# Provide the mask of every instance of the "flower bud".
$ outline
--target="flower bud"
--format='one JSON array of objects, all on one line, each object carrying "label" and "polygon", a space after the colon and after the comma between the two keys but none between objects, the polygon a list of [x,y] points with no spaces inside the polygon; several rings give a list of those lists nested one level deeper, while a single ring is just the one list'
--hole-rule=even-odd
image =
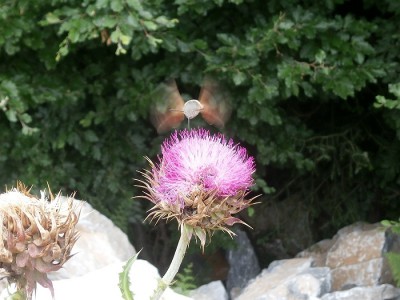
[{"label": "flower bud", "polygon": [[54,293],[51,281],[47,278],[47,273],[59,270],[71,256],[71,250],[78,237],[78,233],[75,229],[79,216],[79,211],[73,204],[72,197],[62,201],[60,194],[49,202],[43,193],[39,199],[34,196],[20,183],[18,187],[0,195],[0,268],[4,270],[9,283],[15,283],[18,291],[22,291],[30,300],[38,283],[50,290],[54,299]]}]

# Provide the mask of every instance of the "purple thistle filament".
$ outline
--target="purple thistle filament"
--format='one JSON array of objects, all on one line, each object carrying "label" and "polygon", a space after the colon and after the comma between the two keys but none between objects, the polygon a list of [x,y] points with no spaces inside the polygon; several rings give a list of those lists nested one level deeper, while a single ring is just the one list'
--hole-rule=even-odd
[{"label": "purple thistle filament", "polygon": [[180,204],[182,209],[184,205],[184,198],[201,189],[202,191],[215,193],[215,196],[220,198],[234,196],[239,192],[245,192],[254,184],[252,175],[255,171],[255,165],[253,157],[248,155],[246,149],[236,144],[232,140],[228,140],[221,134],[210,134],[210,132],[204,129],[193,129],[191,130],[175,131],[169,139],[165,140],[162,146],[162,155],[159,159],[159,164],[154,166],[152,171],[154,180],[153,191],[156,198],[156,202],[165,201],[171,204]]}]

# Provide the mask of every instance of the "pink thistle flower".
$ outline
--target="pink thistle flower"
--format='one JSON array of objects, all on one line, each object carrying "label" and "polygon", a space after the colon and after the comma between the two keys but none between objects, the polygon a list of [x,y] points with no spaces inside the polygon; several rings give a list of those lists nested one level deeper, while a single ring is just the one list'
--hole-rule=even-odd
[{"label": "pink thistle flower", "polygon": [[252,175],[255,170],[254,159],[248,156],[246,149],[236,144],[231,140],[227,141],[222,134],[212,135],[207,131],[203,129],[189,131],[185,130],[180,132],[176,131],[172,136],[163,143],[162,148],[162,157],[161,162],[158,168],[153,168],[154,177],[158,179],[157,183],[154,187],[160,201],[167,201],[171,203],[179,203],[182,207],[184,204],[184,197],[201,188],[206,191],[214,191],[217,197],[235,196],[239,191],[246,191],[253,183]]},{"label": "pink thistle flower", "polygon": [[231,216],[251,205],[252,199],[244,200],[254,182],[252,175],[255,171],[254,158],[248,155],[246,149],[225,138],[222,134],[211,135],[206,129],[195,129],[193,130],[175,131],[170,138],[164,141],[158,164],[153,164],[150,160],[151,170],[143,173],[145,180],[141,181],[146,191],[144,196],[139,196],[153,202],[155,206],[150,216],[161,218],[176,218],[180,225],[185,224],[195,228],[195,232],[204,247],[206,235],[212,230],[219,229],[232,233],[226,226],[243,221]]}]

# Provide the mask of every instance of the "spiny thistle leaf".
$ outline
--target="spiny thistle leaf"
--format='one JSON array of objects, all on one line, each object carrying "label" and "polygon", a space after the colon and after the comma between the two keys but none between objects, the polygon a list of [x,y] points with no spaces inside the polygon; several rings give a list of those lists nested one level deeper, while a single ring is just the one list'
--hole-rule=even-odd
[{"label": "spiny thistle leaf", "polygon": [[130,288],[129,272],[133,264],[136,260],[141,250],[128,260],[124,267],[122,272],[119,275],[119,287],[121,291],[122,295],[125,300],[134,300],[134,295],[130,289],[129,286]]}]

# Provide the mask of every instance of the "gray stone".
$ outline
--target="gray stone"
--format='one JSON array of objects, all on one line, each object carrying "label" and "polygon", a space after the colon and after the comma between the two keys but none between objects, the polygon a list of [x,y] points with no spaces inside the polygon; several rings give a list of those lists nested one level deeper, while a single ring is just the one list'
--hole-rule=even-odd
[{"label": "gray stone", "polygon": [[314,262],[313,261],[314,266],[318,267],[322,267],[326,266],[326,260],[327,254],[330,248],[331,248],[335,241],[332,239],[325,239],[321,241],[320,241],[306,249],[297,254],[296,257],[301,258],[303,258],[312,257]]},{"label": "gray stone", "polygon": [[[281,289],[286,297],[290,297],[296,299],[307,299],[311,297],[318,297],[321,293],[321,284],[319,280],[311,275],[306,273],[299,274],[287,283],[287,285],[283,285]],[[272,295],[275,293],[267,293]]]},{"label": "gray stone", "polygon": [[237,300],[242,300],[269,299],[267,297],[282,297],[284,300],[288,295],[288,285],[292,285],[292,289],[297,289],[293,283],[293,279],[299,274],[303,273],[311,267],[312,261],[311,259],[299,259],[291,259],[272,262],[268,268],[269,269],[264,269],[261,274],[252,280],[248,284],[236,299]]},{"label": "gray stone", "polygon": [[348,290],[342,291],[337,291],[330,294],[327,294],[322,297],[321,300],[359,300],[357,299],[364,300],[400,300],[400,289],[396,288],[391,285],[387,284],[377,286],[369,287],[356,287]]},{"label": "gray stone", "polygon": [[208,284],[204,285],[203,285],[189,293],[189,296],[195,300],[226,300],[230,299],[225,288],[221,281],[214,281]]},{"label": "gray stone", "polygon": [[332,287],[332,281],[331,270],[327,267],[313,267],[303,272],[303,274],[307,274],[313,277],[318,280],[320,285],[319,287],[319,291],[316,296],[320,296],[330,292]]},{"label": "gray stone", "polygon": [[227,252],[227,259],[230,266],[227,277],[226,285],[229,292],[233,291],[233,294],[244,287],[248,282],[251,279],[257,276],[260,272],[260,267],[252,245],[245,232],[239,229],[234,230],[237,235],[234,239],[236,242],[237,247],[234,249],[229,249]]}]

